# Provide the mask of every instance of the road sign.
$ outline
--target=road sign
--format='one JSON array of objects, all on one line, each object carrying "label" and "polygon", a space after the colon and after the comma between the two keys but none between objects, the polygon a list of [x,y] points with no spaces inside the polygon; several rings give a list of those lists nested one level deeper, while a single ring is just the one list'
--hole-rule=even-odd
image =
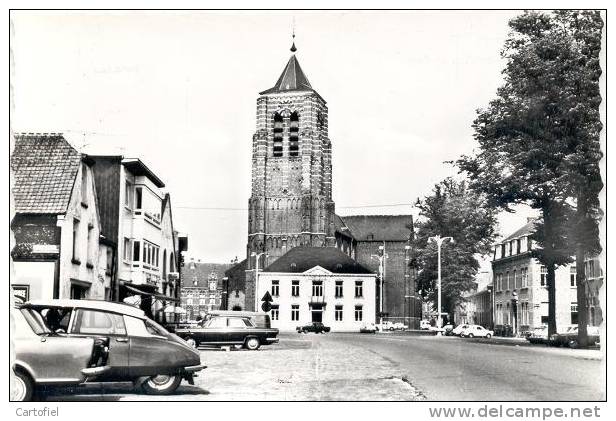
[{"label": "road sign", "polygon": [[264,301],[261,307],[264,312],[269,312],[271,310],[271,306],[270,302],[266,301]]},{"label": "road sign", "polygon": [[261,301],[270,303],[273,302],[272,296],[270,294],[267,290],[263,297]]}]

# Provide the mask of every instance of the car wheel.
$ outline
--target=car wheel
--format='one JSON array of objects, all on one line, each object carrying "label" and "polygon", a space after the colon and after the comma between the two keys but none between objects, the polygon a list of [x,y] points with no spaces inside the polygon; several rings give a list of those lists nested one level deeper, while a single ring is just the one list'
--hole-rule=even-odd
[{"label": "car wheel", "polygon": [[255,337],[251,337],[246,340],[245,343],[246,348],[250,350],[255,350],[259,349],[260,345],[259,339]]},{"label": "car wheel", "polygon": [[473,338],[474,336],[474,334],[470,333],[468,335],[469,338]]},{"label": "car wheel", "polygon": [[574,349],[578,348],[579,344],[577,340],[576,339],[572,339],[568,342],[568,346],[573,349]]},{"label": "car wheel", "polygon": [[34,387],[32,381],[28,375],[19,371],[15,372],[14,391],[11,401],[30,401],[32,397]]},{"label": "car wheel", "polygon": [[389,328],[390,331],[394,331],[394,328],[392,327]]},{"label": "car wheel", "polygon": [[194,338],[190,338],[186,340],[187,344],[194,348],[197,348],[198,346],[198,345]]},{"label": "car wheel", "polygon": [[153,395],[164,395],[173,393],[177,389],[181,382],[182,378],[180,375],[158,375],[154,376],[151,376],[148,380],[143,383],[142,387],[144,391],[148,394]]},{"label": "car wheel", "polygon": [[488,333],[486,336],[487,339],[490,339],[491,338],[491,334]]}]

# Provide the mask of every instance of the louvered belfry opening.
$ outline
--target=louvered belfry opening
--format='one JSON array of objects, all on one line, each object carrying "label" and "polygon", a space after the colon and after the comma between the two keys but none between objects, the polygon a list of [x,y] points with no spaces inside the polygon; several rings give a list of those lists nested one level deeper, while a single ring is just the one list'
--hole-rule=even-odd
[{"label": "louvered belfry opening", "polygon": [[283,118],[281,114],[277,113],[274,116],[274,127],[273,131],[274,135],[273,154],[274,157],[283,157]]},{"label": "louvered belfry opening", "polygon": [[297,157],[299,154],[299,116],[297,112],[293,112],[290,116],[289,135],[289,156],[293,157]]}]

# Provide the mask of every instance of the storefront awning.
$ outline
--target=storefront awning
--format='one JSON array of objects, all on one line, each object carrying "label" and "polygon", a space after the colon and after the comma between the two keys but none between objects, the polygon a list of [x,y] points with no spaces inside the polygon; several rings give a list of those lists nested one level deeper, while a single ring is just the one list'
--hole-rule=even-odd
[{"label": "storefront awning", "polygon": [[137,286],[131,285],[125,283],[121,285],[132,293],[141,295],[150,296],[156,299],[164,301],[180,302],[180,299],[153,292],[150,292],[139,289]]}]

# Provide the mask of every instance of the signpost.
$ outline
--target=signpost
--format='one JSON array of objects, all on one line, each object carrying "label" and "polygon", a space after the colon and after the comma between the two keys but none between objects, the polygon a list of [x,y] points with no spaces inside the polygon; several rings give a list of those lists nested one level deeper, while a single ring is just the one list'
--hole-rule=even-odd
[{"label": "signpost", "polygon": [[261,309],[265,312],[269,312],[271,309],[271,304],[273,301],[273,299],[268,290],[264,295],[261,300],[262,302]]}]

